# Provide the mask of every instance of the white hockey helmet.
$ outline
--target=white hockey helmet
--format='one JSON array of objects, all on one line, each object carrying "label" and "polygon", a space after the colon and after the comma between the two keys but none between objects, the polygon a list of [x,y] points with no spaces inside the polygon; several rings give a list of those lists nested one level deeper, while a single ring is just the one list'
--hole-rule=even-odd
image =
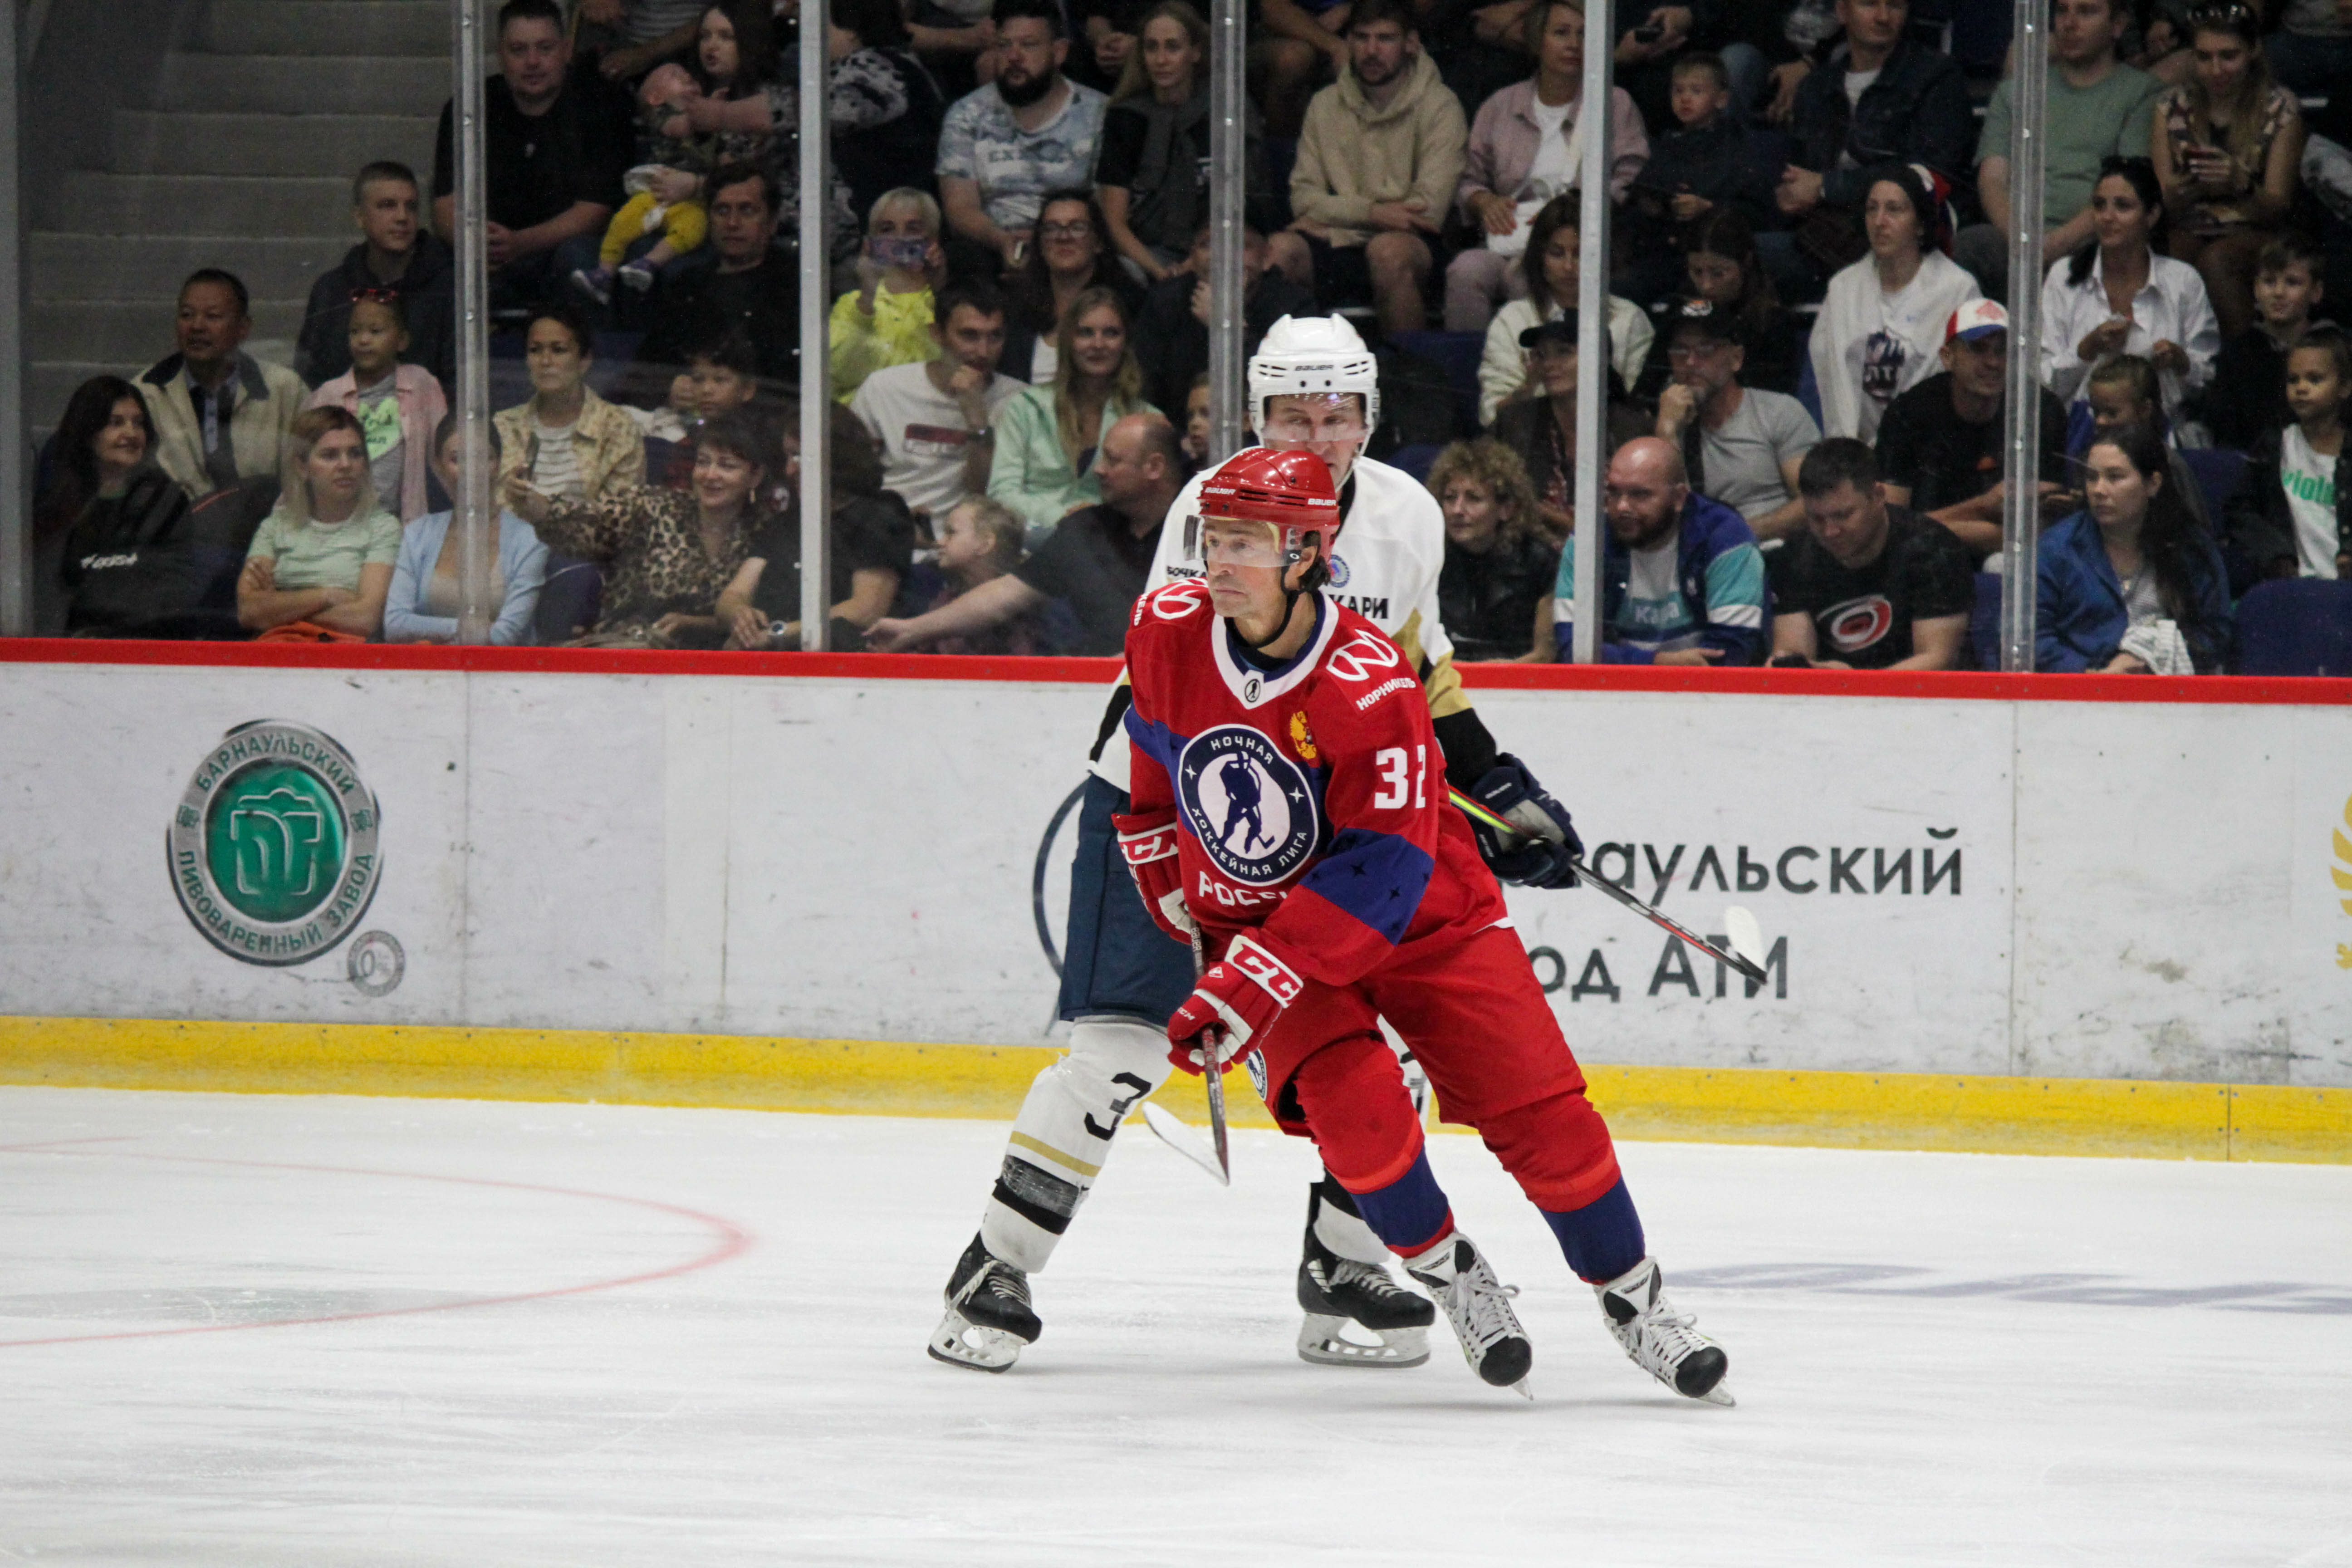
[{"label": "white hockey helmet", "polygon": [[1326,317],[1281,317],[1267,331],[1248,363],[1248,394],[1254,422],[1263,431],[1268,397],[1288,395],[1357,394],[1363,397],[1367,435],[1381,423],[1377,360],[1345,317],[1336,314]]}]

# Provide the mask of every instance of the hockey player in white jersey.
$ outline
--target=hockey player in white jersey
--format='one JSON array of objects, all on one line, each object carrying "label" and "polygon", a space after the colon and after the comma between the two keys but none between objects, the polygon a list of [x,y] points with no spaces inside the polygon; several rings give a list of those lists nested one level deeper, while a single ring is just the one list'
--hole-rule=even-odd
[{"label": "hockey player in white jersey", "polygon": [[[1129,700],[1123,681],[1114,694],[1093,752],[1080,813],[1058,1016],[1072,1025],[1067,1054],[1038,1075],[1019,1113],[979,1231],[955,1266],[929,1353],[950,1364],[1002,1373],[1042,1331],[1027,1279],[1045,1266],[1101,1169],[1122,1119],[1170,1075],[1165,1024],[1193,987],[1191,961],[1155,927],[1121,858],[1112,816],[1129,808],[1129,751],[1120,728]],[[1282,318],[1267,333],[1248,366],[1249,408],[1265,446],[1313,451],[1328,465],[1341,500],[1345,544],[1330,562],[1327,595],[1377,624],[1417,668],[1445,756],[1447,782],[1514,821],[1543,816],[1542,830],[1506,847],[1480,829],[1480,848],[1499,879],[1532,886],[1572,886],[1570,860],[1582,851],[1564,812],[1554,821],[1539,803],[1549,800],[1515,758],[1500,753],[1462,690],[1437,605],[1445,533],[1440,507],[1419,480],[1360,454],[1380,416],[1376,361],[1343,318]],[[1403,1367],[1426,1362],[1430,1302],[1398,1285],[1387,1268],[1391,1256],[1357,1213],[1349,1193],[1327,1174],[1312,1185],[1297,1291],[1305,1317],[1297,1349],[1316,1364]],[[1183,559],[1181,521],[1195,512],[1202,475],[1171,505],[1145,593],[1199,572]]]}]

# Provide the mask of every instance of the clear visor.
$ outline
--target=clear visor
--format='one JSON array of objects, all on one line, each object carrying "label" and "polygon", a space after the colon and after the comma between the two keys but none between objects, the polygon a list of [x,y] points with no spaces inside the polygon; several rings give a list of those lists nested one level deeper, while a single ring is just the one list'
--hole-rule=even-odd
[{"label": "clear visor", "polygon": [[1186,560],[1203,566],[1222,564],[1252,567],[1282,567],[1287,561],[1280,534],[1273,523],[1192,514],[1186,517],[1184,537]]},{"label": "clear visor", "polygon": [[1367,436],[1360,395],[1350,393],[1279,394],[1269,396],[1259,434],[1262,440],[1291,446],[1328,443],[1360,442]]}]

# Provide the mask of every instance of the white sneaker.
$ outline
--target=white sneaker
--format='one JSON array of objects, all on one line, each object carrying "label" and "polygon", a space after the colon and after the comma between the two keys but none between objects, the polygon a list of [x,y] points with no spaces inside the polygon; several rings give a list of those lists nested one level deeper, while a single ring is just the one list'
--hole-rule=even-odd
[{"label": "white sneaker", "polygon": [[1407,1270],[1428,1289],[1452,1325],[1470,1366],[1486,1384],[1512,1389],[1533,1400],[1527,1380],[1532,1359],[1531,1346],[1511,1306],[1518,1288],[1502,1286],[1476,1246],[1456,1229],[1440,1245],[1407,1262]]},{"label": "white sneaker", "polygon": [[1663,1276],[1653,1258],[1646,1258],[1620,1278],[1594,1287],[1612,1334],[1636,1364],[1683,1395],[1727,1407],[1737,1403],[1722,1383],[1727,1369],[1727,1356],[1714,1342],[1695,1331],[1693,1315],[1679,1312],[1663,1292]]}]

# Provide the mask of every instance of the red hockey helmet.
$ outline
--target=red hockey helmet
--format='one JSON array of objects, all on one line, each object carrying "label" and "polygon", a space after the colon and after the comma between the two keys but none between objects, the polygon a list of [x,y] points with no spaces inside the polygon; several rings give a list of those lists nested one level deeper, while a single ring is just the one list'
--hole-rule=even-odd
[{"label": "red hockey helmet", "polygon": [[1205,525],[1222,521],[1263,524],[1242,540],[1221,535],[1220,556],[1244,564],[1285,567],[1297,559],[1303,536],[1311,532],[1320,536],[1322,559],[1328,560],[1343,524],[1339,504],[1327,465],[1310,451],[1247,447],[1228,460],[1202,482],[1196,514],[1186,519],[1186,556],[1204,563],[1209,546]]}]

